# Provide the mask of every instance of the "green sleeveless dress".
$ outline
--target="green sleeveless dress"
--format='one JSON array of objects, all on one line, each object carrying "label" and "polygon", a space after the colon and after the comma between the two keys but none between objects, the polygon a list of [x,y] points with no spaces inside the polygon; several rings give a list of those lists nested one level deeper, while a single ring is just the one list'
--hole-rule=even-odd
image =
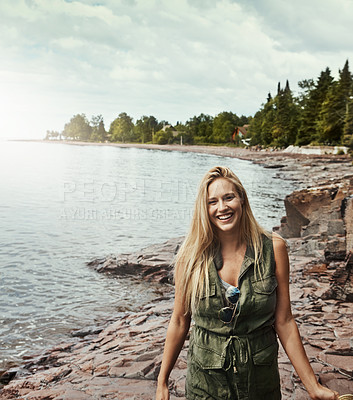
[{"label": "green sleeveless dress", "polygon": [[223,323],[219,317],[219,310],[225,306],[224,294],[225,290],[218,277],[217,268],[222,261],[221,254],[217,255],[210,267],[209,276],[209,297],[207,302],[205,297],[201,298],[198,309],[193,315],[194,324],[191,331],[188,358],[188,363],[186,383],[186,399],[191,400],[211,399],[222,400],[281,400],[280,381],[278,367],[278,346],[277,337],[273,327],[276,304],[276,293],[277,281],[275,275],[275,264],[272,241],[267,237],[263,236],[263,255],[261,261],[261,276],[256,276],[254,268],[254,258],[252,248],[248,246],[241,268],[238,283],[238,287],[240,291],[239,308],[232,322],[228,324]]}]

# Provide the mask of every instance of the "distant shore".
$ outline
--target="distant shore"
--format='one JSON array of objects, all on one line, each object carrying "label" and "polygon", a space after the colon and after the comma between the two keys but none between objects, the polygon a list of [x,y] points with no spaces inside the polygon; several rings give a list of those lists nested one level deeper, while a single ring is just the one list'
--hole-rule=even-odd
[{"label": "distant shore", "polygon": [[167,144],[163,145],[146,143],[135,143],[95,142],[91,142],[64,140],[20,139],[14,141],[36,142],[41,143],[64,144],[83,146],[110,146],[124,148],[136,148],[156,150],[190,152],[205,154],[210,154],[227,157],[237,158],[252,161],[259,163],[265,163],[270,158],[286,158],[291,159],[295,158],[304,160],[313,159],[329,159],[336,158],[349,161],[351,159],[349,155],[321,154],[307,153],[305,154],[293,152],[287,152],[279,150],[269,149],[262,149],[254,147],[250,148],[245,148],[221,145],[193,145]]}]

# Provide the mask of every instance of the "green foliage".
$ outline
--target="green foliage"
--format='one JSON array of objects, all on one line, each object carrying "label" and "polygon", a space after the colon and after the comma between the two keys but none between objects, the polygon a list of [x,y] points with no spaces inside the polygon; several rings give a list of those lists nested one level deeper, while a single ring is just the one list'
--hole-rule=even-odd
[{"label": "green foliage", "polygon": [[260,145],[282,147],[295,143],[298,126],[298,115],[299,113],[298,106],[294,101],[293,96],[287,80],[285,89],[281,89],[280,84],[278,84],[277,96],[273,99],[269,93],[267,103],[263,105],[260,111],[256,113],[250,125],[251,141],[251,145]]},{"label": "green foliage", "polygon": [[342,141],[348,105],[350,97],[352,93],[352,75],[349,70],[348,59],[342,71],[339,71],[339,80],[332,83],[322,104],[318,121],[318,133],[320,142],[330,144],[340,144]]},{"label": "green foliage", "polygon": [[322,105],[326,97],[333,80],[329,67],[326,70],[322,71],[315,84],[312,80],[299,82],[299,86],[304,90],[304,92],[300,106],[301,113],[300,116],[300,127],[297,136],[296,145],[306,145],[313,141],[319,139],[318,128],[318,123],[319,115]]},{"label": "green foliage", "polygon": [[173,141],[173,130],[169,128],[168,128],[164,130],[163,129],[158,131],[154,136],[154,140],[153,142],[157,144],[171,144]]},{"label": "green foliage", "polygon": [[261,138],[262,130],[262,126],[264,111],[262,108],[261,110],[257,112],[252,120],[249,128],[250,140],[250,146],[254,146],[258,145],[262,143],[262,136]]},{"label": "green foliage", "polygon": [[288,81],[284,90],[278,84],[277,95],[273,100],[270,94],[267,101],[255,115],[251,122],[249,131],[252,145],[259,145],[283,147],[292,144],[300,145],[315,144],[348,144],[351,140],[353,124],[353,105],[351,105],[353,87],[352,78],[347,61],[339,75],[339,80],[334,82],[329,67],[322,71],[316,82],[311,79],[301,80],[298,84],[302,91],[297,98],[293,98]]},{"label": "green foliage", "polygon": [[173,139],[173,143],[188,145],[190,145],[194,144],[194,138],[185,125],[180,122],[179,122],[175,125],[174,129],[175,127],[177,134]]},{"label": "green foliage", "polygon": [[92,132],[91,137],[91,141],[98,142],[103,142],[107,140],[107,133],[104,126],[104,123],[102,115],[98,115],[96,116],[92,116],[91,121]]},{"label": "green foliage", "polygon": [[285,89],[279,89],[278,93],[274,100],[274,122],[272,130],[272,142],[271,144],[277,147],[285,147],[295,143],[298,127],[298,107],[293,98],[292,93],[289,87],[289,83],[287,80]]},{"label": "green foliage", "polygon": [[272,135],[275,124],[276,118],[275,101],[269,95],[267,103],[264,106],[263,111],[263,115],[261,120],[260,133],[261,131],[260,139],[260,143],[268,146],[272,143],[273,139]]},{"label": "green foliage", "polygon": [[53,131],[47,130],[46,133],[45,140],[49,140],[51,138],[57,139],[59,136],[61,140],[61,136],[59,132],[52,130]]},{"label": "green foliage", "polygon": [[317,127],[318,125],[319,142],[327,144],[339,144],[342,134],[343,123],[342,118],[344,116],[341,111],[342,105],[340,99],[339,87],[338,82],[334,82],[330,88],[326,97],[326,98],[322,104]]},{"label": "green foliage", "polygon": [[185,131],[189,136],[195,142],[211,142],[211,137],[213,133],[213,123],[214,119],[212,116],[201,113],[199,116],[195,116],[187,121],[185,125]]},{"label": "green foliage", "polygon": [[141,118],[136,121],[135,127],[134,127],[137,139],[140,143],[152,142],[153,133],[161,129],[161,127],[157,120],[154,116],[142,116]]},{"label": "green foliage", "polygon": [[353,150],[353,98],[352,95],[346,105],[346,114],[344,124],[343,134],[343,138],[342,140],[343,144],[347,146],[351,149]]},{"label": "green foliage", "polygon": [[231,112],[221,112],[214,118],[213,127],[213,132],[210,138],[214,143],[228,143],[232,141],[232,135],[234,131],[236,126],[239,126],[240,119],[237,115]]},{"label": "green foliage", "polygon": [[68,138],[75,140],[87,141],[91,139],[90,138],[92,132],[92,128],[89,123],[85,115],[86,114],[77,114],[72,117],[69,123],[65,124],[63,135]]},{"label": "green foliage", "polygon": [[126,114],[128,113],[123,112],[110,124],[109,134],[111,135],[110,140],[113,142],[121,141],[119,142],[132,142],[137,141],[137,135],[134,129],[134,125],[131,117]]}]

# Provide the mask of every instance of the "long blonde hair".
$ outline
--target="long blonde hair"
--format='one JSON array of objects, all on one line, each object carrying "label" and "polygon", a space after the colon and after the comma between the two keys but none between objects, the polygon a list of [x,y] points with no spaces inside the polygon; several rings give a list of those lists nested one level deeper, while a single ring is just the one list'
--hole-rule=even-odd
[{"label": "long blonde hair", "polygon": [[186,314],[194,312],[202,295],[209,296],[209,269],[218,247],[220,246],[216,231],[210,221],[208,213],[208,189],[210,184],[215,180],[219,178],[225,178],[234,184],[237,193],[242,202],[243,211],[240,222],[240,234],[246,243],[251,246],[254,252],[255,260],[255,265],[257,265],[262,253],[262,234],[269,235],[257,222],[252,212],[245,189],[237,176],[228,167],[217,166],[208,171],[204,176],[200,183],[195,203],[193,215],[188,233],[176,256],[175,263],[175,275],[178,274],[180,288],[185,302],[184,306]]}]

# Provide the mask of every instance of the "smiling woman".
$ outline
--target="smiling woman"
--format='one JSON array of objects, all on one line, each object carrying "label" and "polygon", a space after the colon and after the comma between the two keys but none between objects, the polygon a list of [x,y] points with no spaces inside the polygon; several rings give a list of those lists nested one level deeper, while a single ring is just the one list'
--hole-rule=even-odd
[{"label": "smiling woman", "polygon": [[216,180],[209,185],[208,192],[209,199],[208,202],[208,211],[210,220],[215,227],[217,227],[220,232],[225,232],[234,231],[237,227],[242,215],[242,209],[243,201],[235,189],[233,183],[226,179],[221,178]]},{"label": "smiling woman", "polygon": [[277,400],[282,399],[278,366],[278,336],[294,367],[313,400],[338,400],[338,394],[319,384],[309,363],[295,322],[291,312],[289,293],[289,263],[285,241],[278,236],[265,231],[257,222],[252,213],[245,189],[236,175],[227,167],[214,167],[206,173],[200,184],[190,229],[177,255],[175,265],[175,305],[167,333],[162,363],[158,379],[156,400],[169,400],[168,379],[190,328],[192,318],[194,322],[190,337],[186,383],[186,396],[188,400],[206,399],[227,400]]}]

